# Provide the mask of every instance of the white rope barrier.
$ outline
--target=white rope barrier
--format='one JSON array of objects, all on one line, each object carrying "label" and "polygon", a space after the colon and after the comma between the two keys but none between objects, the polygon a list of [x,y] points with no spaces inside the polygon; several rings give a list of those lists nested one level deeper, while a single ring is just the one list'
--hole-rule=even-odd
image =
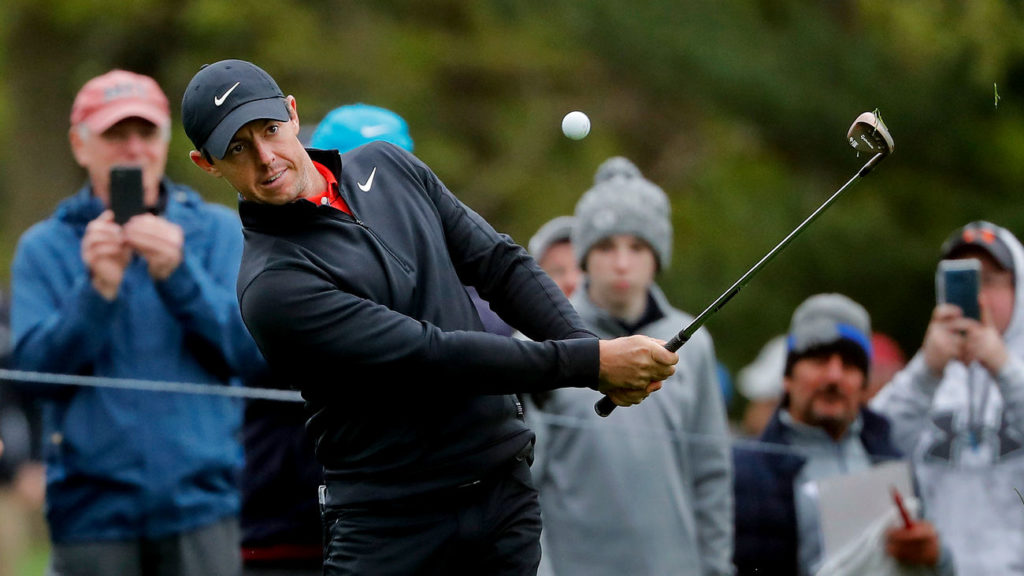
[{"label": "white rope barrier", "polygon": [[259,399],[293,402],[303,402],[299,391],[263,388],[146,380],[57,374],[0,369],[0,380],[41,384],[138,390],[222,396],[249,399]]},{"label": "white rope barrier", "polygon": [[[233,398],[290,402],[303,402],[300,392],[293,390],[147,380],[59,374],[0,369],[0,381],[40,384],[178,393],[231,397]],[[544,434],[544,427],[553,428],[564,427],[586,429],[605,429],[614,428],[622,433],[641,434],[670,441],[704,444],[711,446],[720,445],[722,438],[718,436],[666,429],[658,426],[647,426],[625,425],[611,421],[561,415],[534,409],[529,411],[528,420],[532,426],[538,428],[538,434]],[[760,442],[753,438],[746,438],[730,435],[729,446],[768,453],[784,455],[792,454],[808,456],[807,451],[790,446]]]}]

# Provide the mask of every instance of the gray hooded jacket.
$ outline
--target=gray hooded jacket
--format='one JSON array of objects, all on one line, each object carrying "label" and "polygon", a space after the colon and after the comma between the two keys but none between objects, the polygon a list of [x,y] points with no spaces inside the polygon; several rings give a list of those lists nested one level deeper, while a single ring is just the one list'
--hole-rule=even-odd
[{"label": "gray hooded jacket", "polygon": [[[951,549],[960,575],[1024,575],[1024,505],[1017,490],[1024,490],[1024,295],[1020,281],[1016,282],[1013,316],[1003,337],[1010,357],[996,379],[977,363],[967,366],[955,361],[948,364],[940,380],[930,374],[921,352],[871,401],[871,407],[890,418],[894,442],[902,452],[912,456],[925,512]],[[1024,248],[1008,230],[996,228],[997,234],[1011,250],[1015,270],[1024,270]]]}]

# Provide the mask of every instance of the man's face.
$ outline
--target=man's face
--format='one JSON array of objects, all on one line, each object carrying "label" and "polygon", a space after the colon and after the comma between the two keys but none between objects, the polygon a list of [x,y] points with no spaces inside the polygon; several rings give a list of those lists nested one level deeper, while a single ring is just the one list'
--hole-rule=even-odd
[{"label": "man's face", "polygon": [[1004,335],[1012,319],[1015,297],[1014,276],[1012,272],[1002,269],[988,251],[981,249],[972,249],[960,253],[957,258],[975,258],[981,261],[981,271],[979,300],[984,303],[996,328],[1000,333]]},{"label": "man's face", "polygon": [[137,166],[142,167],[145,205],[155,205],[159,192],[159,184],[165,170],[169,144],[166,130],[146,120],[132,117],[118,122],[100,134],[92,134],[81,126],[71,127],[70,138],[73,154],[78,164],[87,170],[95,195],[109,207],[110,168],[117,165]]},{"label": "man's face", "polygon": [[824,347],[818,352],[813,351],[795,362],[789,375],[784,377],[784,387],[789,396],[788,410],[793,419],[804,424],[823,428],[834,438],[840,437],[855,419],[862,404],[866,375],[851,354],[835,347]]},{"label": "man's face", "polygon": [[582,274],[577,264],[575,254],[571,242],[567,241],[562,241],[549,246],[538,263],[568,297],[575,291]]},{"label": "man's face", "polygon": [[657,269],[657,261],[653,250],[645,241],[633,235],[621,234],[607,237],[599,241],[591,248],[586,257],[586,266],[589,283],[589,293],[592,300],[597,304],[613,313],[629,308],[646,299],[647,291],[653,282]]},{"label": "man's face", "polygon": [[236,132],[223,159],[214,159],[212,164],[204,163],[193,154],[193,160],[211,174],[225,178],[245,199],[262,203],[280,205],[318,193],[313,186],[313,174],[315,170],[298,136],[299,124],[293,97],[287,97],[291,119],[286,122],[271,120],[255,120],[246,124]]}]

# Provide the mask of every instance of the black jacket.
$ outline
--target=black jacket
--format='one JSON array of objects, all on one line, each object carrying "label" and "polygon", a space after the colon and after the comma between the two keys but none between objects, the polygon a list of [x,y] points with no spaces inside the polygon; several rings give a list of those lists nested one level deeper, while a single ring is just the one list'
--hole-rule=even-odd
[{"label": "black jacket", "polygon": [[[561,292],[521,246],[501,234],[449,192],[432,171],[412,155],[393,145],[377,141],[344,154],[345,170],[337,153],[311,150],[310,155],[336,173],[342,195],[355,216],[302,200],[279,206],[242,201],[239,208],[245,231],[245,249],[238,282],[238,294],[244,320],[277,377],[297,384],[307,402],[308,426],[327,476],[344,489],[332,492],[332,500],[347,503],[393,498],[474,481],[520,452],[533,439],[513,393],[568,387],[596,386],[599,361],[598,344]],[[535,341],[526,341],[486,333],[463,284],[474,286],[500,316]]]}]

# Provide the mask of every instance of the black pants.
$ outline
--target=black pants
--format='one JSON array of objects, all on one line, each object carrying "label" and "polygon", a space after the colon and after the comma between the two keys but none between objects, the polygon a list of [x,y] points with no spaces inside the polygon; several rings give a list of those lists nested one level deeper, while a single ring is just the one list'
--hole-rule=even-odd
[{"label": "black pants", "polygon": [[509,575],[535,575],[540,561],[541,518],[538,498],[526,461],[516,461],[507,471],[474,485],[419,497],[357,506],[331,506],[328,499],[322,510],[325,537],[324,576],[372,575],[450,575],[454,574]]}]

